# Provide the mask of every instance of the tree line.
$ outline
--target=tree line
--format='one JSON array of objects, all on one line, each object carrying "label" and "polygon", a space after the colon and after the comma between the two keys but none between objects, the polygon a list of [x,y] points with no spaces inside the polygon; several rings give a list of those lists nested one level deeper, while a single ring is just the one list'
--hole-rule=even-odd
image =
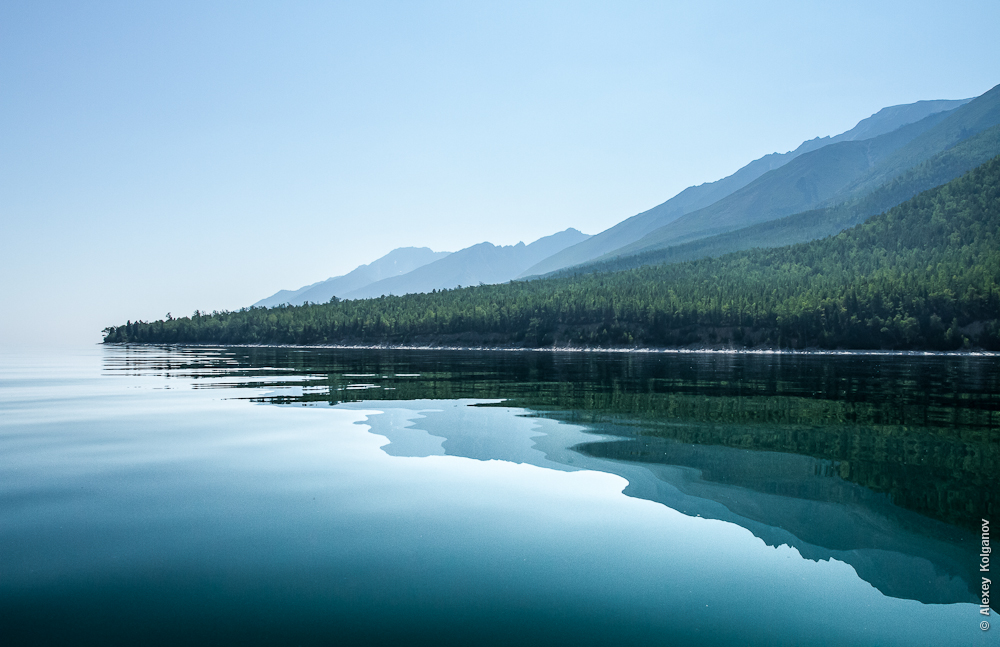
[{"label": "tree line", "polygon": [[951,182],[923,193],[863,223],[825,239],[778,248],[748,250],[714,258],[609,272],[436,291],[429,293],[272,308],[254,308],[108,327],[104,330],[106,343],[333,344],[372,344],[625,347],[711,346],[804,348],[917,349],[1000,348],[1000,156]]}]

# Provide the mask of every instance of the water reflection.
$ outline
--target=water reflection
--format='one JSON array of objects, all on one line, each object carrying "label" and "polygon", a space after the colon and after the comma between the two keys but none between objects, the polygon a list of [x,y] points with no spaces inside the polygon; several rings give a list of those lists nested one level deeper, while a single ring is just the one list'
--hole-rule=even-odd
[{"label": "water reflection", "polygon": [[861,577],[887,595],[930,603],[973,602],[978,588],[974,528],[996,511],[996,476],[1000,462],[1000,372],[996,358],[944,356],[628,355],[615,354],[341,350],[273,348],[151,348],[110,348],[104,365],[107,371],[195,378],[197,388],[254,389],[244,397],[266,404],[325,405],[383,411],[367,418],[373,432],[389,439],[385,452],[400,456],[448,455],[531,464],[554,469],[589,469],[618,474],[630,481],[625,494],[661,503],[684,513],[740,524],[771,545],[789,544],[810,560],[836,559],[852,565]]}]

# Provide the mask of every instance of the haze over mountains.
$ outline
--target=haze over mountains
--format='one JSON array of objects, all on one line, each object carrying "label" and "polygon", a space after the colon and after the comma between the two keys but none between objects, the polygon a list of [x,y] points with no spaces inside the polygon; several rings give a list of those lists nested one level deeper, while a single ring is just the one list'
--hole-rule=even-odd
[{"label": "haze over mountains", "polygon": [[802,155],[842,141],[856,141],[891,132],[905,125],[919,121],[933,114],[955,109],[970,100],[965,99],[925,101],[885,108],[860,122],[851,130],[833,137],[818,137],[803,143],[793,151],[782,154],[773,153],[751,162],[731,175],[720,180],[688,188],[660,205],[630,218],[592,237],[588,241],[567,249],[527,270],[523,276],[540,275],[592,260],[631,244],[653,231],[684,215],[707,207],[746,186],[767,173],[783,166]]},{"label": "haze over mountains", "polygon": [[604,272],[617,271],[648,265],[683,262],[755,248],[777,247],[824,238],[854,226],[926,190],[948,182],[1000,154],[1000,124],[975,135],[915,166],[869,193],[833,206],[808,211],[688,242],[579,265],[553,273],[548,276],[599,271]]},{"label": "haze over mountains", "polygon": [[720,233],[756,223],[775,219],[817,207],[831,198],[872,167],[944,119],[949,112],[932,114],[919,121],[870,139],[838,142],[804,154],[707,207],[672,220],[634,242],[609,252],[616,255],[628,254]]},{"label": "haze over mountains", "polygon": [[400,295],[473,285],[502,283],[514,279],[531,266],[565,248],[585,240],[589,236],[571,228],[526,245],[522,242],[512,246],[496,246],[486,242],[469,247],[417,268],[406,274],[381,280],[344,294],[343,298],[352,299],[377,297],[384,295]]},{"label": "haze over mountains", "polygon": [[281,304],[300,305],[306,302],[315,303],[325,303],[335,296],[340,296],[375,282],[391,277],[405,274],[419,267],[448,256],[450,252],[435,252],[427,248],[406,247],[396,249],[369,264],[362,265],[345,275],[331,278],[293,291],[282,290],[272,296],[257,302],[254,306],[274,307]]},{"label": "haze over mountains", "polygon": [[[938,112],[884,134],[865,140],[841,141],[802,155],[783,167],[767,173],[741,189],[707,207],[672,220],[634,242],[589,260],[598,262],[661,250],[726,232],[734,232],[757,223],[773,221],[790,215],[858,200],[887,184],[891,184],[909,170],[991,128],[1000,124],[1000,85],[978,97],[964,102],[957,108]],[[887,209],[919,192],[955,178],[989,158],[987,145],[978,155],[971,155],[961,164],[955,165],[950,174],[930,182],[931,173],[925,177],[926,182],[914,184],[913,192],[881,207]],[[737,249],[720,249],[720,254]]]},{"label": "haze over mountains", "polygon": [[502,283],[516,278],[527,268],[567,247],[585,240],[589,236],[571,228],[526,245],[522,242],[512,246],[498,246],[485,242],[452,253],[434,252],[428,248],[400,248],[367,265],[363,265],[344,276],[336,277],[292,291],[283,290],[254,304],[254,306],[299,305],[306,303],[325,303],[335,296],[344,299],[370,298],[385,295],[398,295],[489,283]]},{"label": "haze over mountains", "polygon": [[646,265],[631,270],[502,283],[376,299],[360,299],[274,310],[260,308],[149,322],[130,322],[105,329],[108,343],[209,343],[457,346],[461,347],[690,348],[817,348],[921,350],[1000,349],[1000,155],[954,180],[918,195],[834,236],[781,247],[752,249],[700,261]]},{"label": "haze over mountains", "polygon": [[253,305],[263,306],[326,302],[332,298],[359,299],[424,292],[485,283],[490,284],[553,273],[620,269],[650,263],[672,262],[722,254],[755,246],[765,247],[810,240],[836,233],[919,193],[955,178],[993,156],[1000,142],[1000,85],[976,99],[921,101],[882,109],[847,132],[831,137],[818,137],[789,152],[764,156],[721,180],[687,188],[669,200],[591,237],[572,228],[526,245],[499,247],[486,242],[449,254],[422,248],[401,248],[350,273],[292,291],[284,290]]}]

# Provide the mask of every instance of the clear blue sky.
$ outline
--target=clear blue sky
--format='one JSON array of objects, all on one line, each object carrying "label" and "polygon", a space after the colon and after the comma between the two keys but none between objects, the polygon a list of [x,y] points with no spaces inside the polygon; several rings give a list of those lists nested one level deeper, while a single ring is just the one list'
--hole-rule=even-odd
[{"label": "clear blue sky", "polygon": [[70,343],[98,341],[104,325],[216,309],[238,309],[274,292],[338,275],[402,245],[452,250],[486,240],[502,245],[531,240],[571,226],[593,234],[665,200],[687,186],[718,179],[765,153],[790,150],[807,138],[840,133],[884,106],[926,99],[971,97],[1000,83],[1000,2],[762,3],[276,2],[4,2],[0,13],[0,345],[28,344],[52,337]]}]

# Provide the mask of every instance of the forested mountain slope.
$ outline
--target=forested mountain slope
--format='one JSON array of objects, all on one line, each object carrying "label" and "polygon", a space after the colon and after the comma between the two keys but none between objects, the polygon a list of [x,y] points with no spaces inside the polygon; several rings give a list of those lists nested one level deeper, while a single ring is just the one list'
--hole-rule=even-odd
[{"label": "forested mountain slope", "polygon": [[716,258],[602,274],[482,286],[424,294],[273,309],[262,308],[106,328],[105,342],[176,343],[470,343],[503,345],[674,346],[693,345],[908,349],[917,348],[954,349],[969,345],[1000,350],[1000,156],[945,185],[929,191],[836,236],[781,248],[748,250]]},{"label": "forested mountain slope", "polygon": [[658,249],[776,219],[821,206],[881,161],[952,114],[948,112],[935,114],[920,121],[868,140],[840,142],[801,156],[784,166],[768,173],[740,190],[705,208],[688,214],[648,234],[636,242],[616,250],[602,258],[631,254]]},{"label": "forested mountain slope", "polygon": [[948,182],[1000,154],[1000,126],[996,126],[970,138],[918,165],[865,196],[831,207],[804,212],[737,230],[657,250],[580,265],[557,272],[553,276],[616,271],[654,264],[674,263],[721,255],[746,249],[776,247],[818,239],[838,233],[894,206],[921,192]]},{"label": "forested mountain slope", "polygon": [[751,162],[726,178],[688,188],[660,205],[627,219],[579,244],[575,245],[541,261],[525,271],[523,276],[534,276],[590,261],[628,245],[683,215],[707,207],[747,185],[768,172],[781,167],[802,155],[835,143],[868,139],[894,131],[903,126],[920,121],[928,116],[953,110],[967,103],[970,99],[957,100],[932,100],[888,107],[861,121],[853,129],[832,137],[818,137],[803,143],[794,150],[786,153],[773,153]]},{"label": "forested mountain slope", "polygon": [[717,234],[733,231],[760,222],[765,222],[810,209],[832,206],[861,197],[913,167],[950,148],[960,142],[1000,123],[1000,85],[954,110],[937,114],[888,134],[871,139],[866,166],[856,147],[864,142],[835,144],[801,157],[783,168],[770,173],[730,196],[706,208],[687,215],[646,235],[643,239],[614,251],[597,260],[610,260],[616,257],[654,251]]}]

